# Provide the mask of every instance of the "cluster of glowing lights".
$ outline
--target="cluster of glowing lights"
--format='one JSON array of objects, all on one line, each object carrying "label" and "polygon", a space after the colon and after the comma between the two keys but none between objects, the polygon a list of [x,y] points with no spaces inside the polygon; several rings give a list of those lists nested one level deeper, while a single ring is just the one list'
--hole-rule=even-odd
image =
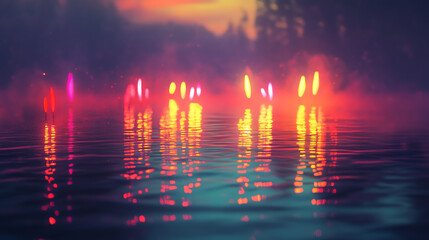
[{"label": "cluster of glowing lights", "polygon": [[[195,98],[195,94],[198,97],[202,96],[201,95],[201,86],[198,82],[196,87],[193,86],[189,88],[189,98],[191,101]],[[181,82],[180,87],[180,96],[183,101],[186,97],[187,87],[185,82]],[[170,95],[174,95],[176,91],[176,84],[175,82],[171,82],[169,86],[169,93]]]},{"label": "cluster of glowing lights", "polygon": [[[316,96],[318,92],[320,83],[319,78],[319,72],[317,71],[315,71],[313,79],[312,92],[313,95]],[[298,95],[301,99],[302,98],[304,94],[306,89],[306,85],[305,76],[302,76],[300,80],[299,86],[298,89]]]}]

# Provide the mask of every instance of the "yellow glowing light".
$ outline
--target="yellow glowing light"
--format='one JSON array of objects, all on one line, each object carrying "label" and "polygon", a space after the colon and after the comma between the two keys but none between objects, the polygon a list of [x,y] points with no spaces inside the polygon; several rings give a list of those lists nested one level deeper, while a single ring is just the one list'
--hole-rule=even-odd
[{"label": "yellow glowing light", "polygon": [[251,88],[250,81],[248,75],[245,75],[244,82],[244,87],[246,95],[246,96],[249,100],[251,97]]},{"label": "yellow glowing light", "polygon": [[175,82],[171,82],[169,88],[169,92],[172,96],[174,94],[176,89],[176,85]]},{"label": "yellow glowing light", "polygon": [[302,76],[300,82],[298,90],[298,93],[299,97],[302,97],[305,91],[306,87],[305,76]]},{"label": "yellow glowing light", "polygon": [[314,74],[313,85],[312,91],[314,96],[317,95],[319,87],[319,73],[317,70]]},{"label": "yellow glowing light", "polygon": [[184,99],[186,94],[186,84],[187,83],[183,82],[181,84],[180,90],[181,94],[181,98]]}]

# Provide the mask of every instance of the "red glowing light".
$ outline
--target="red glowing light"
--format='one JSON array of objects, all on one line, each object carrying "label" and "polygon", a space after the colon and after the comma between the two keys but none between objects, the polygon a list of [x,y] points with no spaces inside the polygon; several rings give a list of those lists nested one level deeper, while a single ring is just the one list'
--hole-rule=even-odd
[{"label": "red glowing light", "polygon": [[56,105],[56,101],[54,92],[52,88],[50,88],[50,103],[52,112],[56,111],[55,110]]},{"label": "red glowing light", "polygon": [[48,110],[48,101],[46,97],[44,97],[44,110],[46,114]]},{"label": "red glowing light", "polygon": [[73,102],[74,98],[74,81],[72,73],[69,73],[68,75],[67,88],[69,100],[71,102]]},{"label": "red glowing light", "polygon": [[190,92],[190,96],[189,97],[191,101],[194,97],[195,92],[195,88],[193,87],[191,87]]}]

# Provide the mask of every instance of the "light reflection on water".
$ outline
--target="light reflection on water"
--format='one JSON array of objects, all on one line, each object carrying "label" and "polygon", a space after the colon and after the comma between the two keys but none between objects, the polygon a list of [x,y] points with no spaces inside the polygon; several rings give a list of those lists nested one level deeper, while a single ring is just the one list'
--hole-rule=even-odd
[{"label": "light reflection on water", "polygon": [[[171,100],[162,111],[134,104],[126,105],[120,119],[114,116],[107,120],[100,117],[89,117],[69,109],[67,123],[41,124],[39,130],[23,132],[10,130],[6,141],[1,142],[1,177],[2,215],[8,217],[8,221],[3,221],[6,228],[0,235],[6,237],[16,235],[25,238],[58,238],[66,231],[74,230],[67,238],[76,238],[90,235],[108,238],[194,238],[267,239],[290,237],[295,239],[328,238],[341,239],[345,236],[355,240],[363,236],[370,239],[401,236],[402,232],[394,229],[399,226],[405,229],[424,222],[418,211],[427,212],[412,195],[413,189],[424,188],[426,165],[420,161],[424,156],[415,147],[415,142],[425,142],[427,133],[412,137],[412,145],[405,141],[404,135],[372,132],[362,121],[333,118],[319,106],[298,106],[292,118],[280,121],[273,106],[263,104],[256,108],[242,109],[232,116],[207,113],[202,105]],[[29,231],[15,231],[22,228]]]}]

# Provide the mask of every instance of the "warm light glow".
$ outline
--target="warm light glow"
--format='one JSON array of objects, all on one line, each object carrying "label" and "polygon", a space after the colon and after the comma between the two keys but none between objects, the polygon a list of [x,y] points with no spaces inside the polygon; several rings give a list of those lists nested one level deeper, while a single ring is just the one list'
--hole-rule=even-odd
[{"label": "warm light glow", "polygon": [[302,76],[299,84],[298,92],[298,96],[301,97],[303,96],[306,89],[306,87],[305,76]]},{"label": "warm light glow", "polygon": [[273,89],[271,81],[268,85],[268,92],[269,100],[271,101],[273,98]]},{"label": "warm light glow", "polygon": [[149,90],[147,87],[145,90],[145,99],[149,99]]},{"label": "warm light glow", "polygon": [[303,177],[302,177],[304,173],[301,169],[306,168],[306,161],[305,163],[306,155],[306,112],[305,114],[306,109],[304,105],[300,105],[297,112],[296,124],[297,130],[297,142],[299,153],[299,163],[297,167],[297,175],[296,175],[294,184],[295,188],[294,192],[298,194],[304,192],[304,190],[302,187],[303,183]]},{"label": "warm light glow", "polygon": [[180,91],[182,100],[183,99],[185,98],[186,92],[186,84],[187,83],[183,82],[181,84]]},{"label": "warm light glow", "polygon": [[175,82],[171,82],[169,88],[169,92],[172,96],[174,94],[176,90],[176,86]]},{"label": "warm light glow", "polygon": [[267,95],[265,89],[263,88],[261,88],[261,93],[263,98],[266,98]]},{"label": "warm light glow", "polygon": [[248,75],[245,75],[244,82],[244,87],[246,96],[249,100],[251,97],[251,88],[250,81]]},{"label": "warm light glow", "polygon": [[44,97],[44,110],[46,114],[48,110],[48,101],[46,97]]},{"label": "warm light glow", "polygon": [[201,94],[201,87],[199,83],[197,85],[196,93],[199,98]]},{"label": "warm light glow", "polygon": [[142,80],[140,79],[138,79],[137,88],[138,97],[139,101],[142,101]]},{"label": "warm light glow", "polygon": [[54,92],[52,88],[50,88],[50,99],[51,109],[53,113],[55,110],[56,105],[56,101]]},{"label": "warm light glow", "polygon": [[204,27],[217,36],[222,36],[229,30],[242,33],[249,39],[254,40],[257,38],[257,30],[255,25],[257,8],[257,0],[163,0],[113,0],[118,10],[125,18],[134,22],[146,24],[165,24],[171,22],[179,24],[199,25]]},{"label": "warm light glow", "polygon": [[46,193],[44,194],[48,202],[47,204],[42,206],[42,211],[47,211],[49,210],[51,217],[49,217],[49,223],[52,225],[56,223],[54,215],[58,216],[58,211],[56,208],[55,199],[57,190],[59,186],[55,179],[56,165],[56,128],[54,124],[49,127],[47,123],[45,123],[44,128],[44,152],[45,164],[46,168],[44,170],[44,177],[46,181]]},{"label": "warm light glow", "polygon": [[193,87],[191,87],[190,92],[190,96],[189,97],[191,101],[194,97],[195,92],[195,88]]},{"label": "warm light glow", "polygon": [[317,70],[314,74],[313,85],[312,91],[314,96],[317,95],[319,87],[319,73]]},{"label": "warm light glow", "polygon": [[74,81],[72,73],[69,73],[68,75],[67,88],[69,100],[71,102],[73,102],[74,98]]}]

